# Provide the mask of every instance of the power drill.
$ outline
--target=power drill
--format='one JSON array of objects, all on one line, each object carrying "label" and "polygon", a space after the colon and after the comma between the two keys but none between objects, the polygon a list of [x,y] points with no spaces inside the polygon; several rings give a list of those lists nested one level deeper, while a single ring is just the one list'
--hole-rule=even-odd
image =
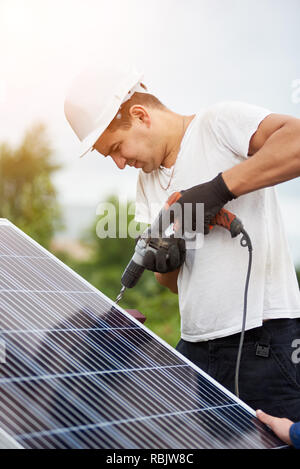
[{"label": "power drill", "polygon": [[[121,300],[126,288],[131,288],[135,286],[143,273],[145,269],[143,262],[146,253],[151,249],[154,253],[160,248],[164,249],[164,242],[162,232],[168,231],[162,227],[163,223],[163,220],[171,220],[171,217],[168,218],[168,212],[171,206],[179,200],[182,195],[182,192],[174,192],[169,198],[151,226],[144,231],[136,243],[135,251],[124,271],[121,280],[122,288],[116,300],[116,304]],[[215,225],[223,226],[225,228],[230,231],[232,237],[235,237],[243,231],[243,226],[240,220],[233,214],[225,209],[221,209],[211,222],[210,229]]]}]

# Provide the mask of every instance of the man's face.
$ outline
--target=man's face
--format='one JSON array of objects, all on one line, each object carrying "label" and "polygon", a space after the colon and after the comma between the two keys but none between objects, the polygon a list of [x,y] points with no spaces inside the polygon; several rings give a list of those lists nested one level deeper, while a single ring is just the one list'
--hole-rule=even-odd
[{"label": "man's face", "polygon": [[95,144],[93,148],[103,155],[111,157],[119,169],[124,169],[126,165],[141,168],[144,172],[148,173],[159,167],[162,161],[162,146],[159,142],[159,138],[156,137],[154,127],[151,122],[150,118],[143,118],[133,116],[131,128],[120,128],[112,132],[108,130],[105,131]]}]

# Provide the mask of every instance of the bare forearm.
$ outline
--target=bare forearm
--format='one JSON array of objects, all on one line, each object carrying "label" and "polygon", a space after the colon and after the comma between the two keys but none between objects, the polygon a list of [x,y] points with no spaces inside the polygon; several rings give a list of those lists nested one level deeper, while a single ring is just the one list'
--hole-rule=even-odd
[{"label": "bare forearm", "polygon": [[272,186],[300,176],[300,119],[294,119],[284,125],[270,136],[256,153],[245,161],[224,172],[223,178],[228,188],[237,196],[239,196],[262,188]]},{"label": "bare forearm", "polygon": [[163,274],[156,272],[154,273],[157,281],[162,285],[170,289],[170,291],[174,293],[178,293],[177,280],[179,272],[180,269],[175,270],[175,271]]}]

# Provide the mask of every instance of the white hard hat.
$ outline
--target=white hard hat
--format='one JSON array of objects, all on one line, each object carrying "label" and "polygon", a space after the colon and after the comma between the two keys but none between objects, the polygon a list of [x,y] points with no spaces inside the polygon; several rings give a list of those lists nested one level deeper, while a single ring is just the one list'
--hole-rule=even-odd
[{"label": "white hard hat", "polygon": [[145,88],[140,85],[143,74],[133,67],[115,66],[90,67],[86,69],[76,77],[70,87],[65,99],[64,108],[66,118],[77,136],[81,142],[80,157],[84,156],[93,146],[109,125],[117,113],[122,103],[129,99],[135,91],[148,92]]}]

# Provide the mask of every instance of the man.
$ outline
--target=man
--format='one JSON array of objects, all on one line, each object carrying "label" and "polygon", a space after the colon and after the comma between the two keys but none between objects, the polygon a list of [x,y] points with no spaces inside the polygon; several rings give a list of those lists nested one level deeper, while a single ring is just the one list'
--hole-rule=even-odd
[{"label": "man", "polygon": [[[241,219],[251,238],[254,251],[248,299],[246,330],[240,372],[240,397],[254,408],[261,408],[278,417],[300,420],[300,369],[291,359],[293,340],[300,337],[300,305],[299,290],[273,185],[300,176],[300,120],[289,116],[273,113],[266,109],[238,102],[218,103],[190,116],[182,116],[168,109],[154,96],[147,92],[139,74],[119,68],[104,68],[83,73],[75,82],[65,102],[65,113],[70,124],[82,142],[84,152],[93,149],[105,156],[109,155],[121,170],[130,165],[140,169],[137,187],[136,221],[151,223],[166,200],[173,192],[185,190],[179,203],[204,204],[204,233],[208,232],[208,225],[224,205]],[[162,257],[160,253],[148,260],[147,267],[155,272],[157,280],[179,296],[181,319],[181,340],[177,346],[178,350],[233,392],[236,356],[240,339],[247,260],[247,250],[241,248],[239,238],[232,239],[222,227],[215,227],[205,239],[202,249],[188,249],[184,258],[182,245],[171,242],[175,256]]]}]

